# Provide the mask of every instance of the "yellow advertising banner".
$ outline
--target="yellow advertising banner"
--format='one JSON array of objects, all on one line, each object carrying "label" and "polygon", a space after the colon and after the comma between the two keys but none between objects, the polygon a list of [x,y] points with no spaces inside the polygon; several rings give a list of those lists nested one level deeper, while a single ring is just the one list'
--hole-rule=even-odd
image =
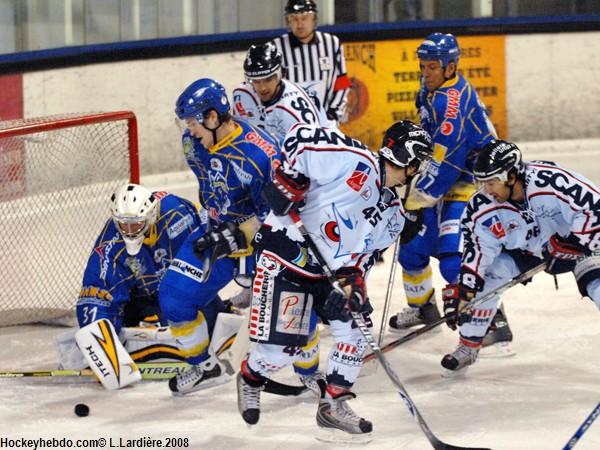
[{"label": "yellow advertising banner", "polygon": [[[420,73],[416,50],[422,39],[344,43],[344,50],[348,73],[352,86],[349,96],[349,121],[340,128],[347,134],[358,139],[376,151],[379,147],[385,130],[396,121],[406,119],[418,122],[415,99],[419,86]],[[507,137],[506,111],[505,41],[502,35],[457,37],[461,51],[459,70],[476,89],[487,109],[500,138]]]}]

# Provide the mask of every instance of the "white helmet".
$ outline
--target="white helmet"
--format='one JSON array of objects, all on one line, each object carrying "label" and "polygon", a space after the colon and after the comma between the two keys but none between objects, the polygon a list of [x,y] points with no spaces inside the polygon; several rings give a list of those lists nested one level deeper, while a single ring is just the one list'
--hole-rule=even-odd
[{"label": "white helmet", "polygon": [[128,254],[133,256],[138,254],[140,250],[147,231],[156,222],[158,202],[150,191],[142,186],[135,184],[126,184],[115,191],[111,198],[112,204],[111,208],[113,221],[122,236],[125,243]]}]

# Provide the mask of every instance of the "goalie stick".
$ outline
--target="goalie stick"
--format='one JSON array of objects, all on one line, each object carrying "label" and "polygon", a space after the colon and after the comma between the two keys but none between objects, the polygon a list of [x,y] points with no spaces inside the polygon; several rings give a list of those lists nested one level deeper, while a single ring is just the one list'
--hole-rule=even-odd
[{"label": "goalie stick", "polygon": [[[546,268],[545,262],[529,270],[510,280],[501,286],[478,299],[476,299],[467,305],[467,308],[471,309],[495,296],[500,294],[520,283],[529,279]],[[385,345],[380,349],[382,353],[386,353],[399,346],[417,337],[442,324],[447,320],[445,315],[436,321],[415,330]],[[363,357],[363,364],[374,360],[377,358],[373,352]]]},{"label": "goalie stick", "polygon": [[596,418],[600,415],[600,402],[598,404],[577,430],[571,438],[563,448],[563,450],[568,450],[572,449],[582,436],[592,424]]},{"label": "goalie stick", "polygon": [[[136,363],[142,375],[142,380],[165,380],[169,379],[183,371],[189,369],[190,365],[184,362],[175,362],[173,363],[166,362],[162,363]],[[58,370],[18,371],[0,371],[0,378],[47,377],[84,377],[97,378],[91,369],[72,370],[74,369],[60,369]],[[265,392],[283,396],[297,396],[307,391],[306,386],[299,386],[284,384],[268,378],[264,391]]]},{"label": "goalie stick", "polygon": [[[478,448],[454,446],[446,443],[438,439],[433,433],[427,424],[391,366],[381,351],[368,327],[367,327],[361,314],[357,312],[351,312],[352,317],[356,325],[369,345],[391,381],[397,387],[399,395],[403,400],[412,416],[416,419],[421,429],[435,450],[491,450],[486,448]],[[343,293],[344,292],[335,276],[306,229],[297,211],[290,211],[289,215],[302,235],[306,243],[321,266],[324,273],[333,288]]]}]

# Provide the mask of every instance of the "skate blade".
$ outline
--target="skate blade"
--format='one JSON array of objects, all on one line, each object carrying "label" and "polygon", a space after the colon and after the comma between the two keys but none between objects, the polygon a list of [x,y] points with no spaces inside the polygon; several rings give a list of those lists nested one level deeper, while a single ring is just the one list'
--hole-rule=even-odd
[{"label": "skate blade", "polygon": [[466,366],[461,369],[455,370],[451,370],[444,368],[442,368],[441,376],[442,378],[451,379],[458,379],[463,378],[465,377],[469,367],[470,366]]},{"label": "skate blade", "polygon": [[498,342],[488,346],[482,347],[480,351],[478,356],[481,358],[504,358],[509,357],[517,355],[516,354],[512,347],[511,342],[508,342]]},{"label": "skate blade", "polygon": [[182,397],[192,393],[200,391],[230,382],[234,378],[227,375],[217,377],[213,378],[201,383],[193,389],[188,391],[182,392],[171,392],[173,396],[178,397]]},{"label": "skate blade", "polygon": [[370,443],[372,440],[372,433],[357,434],[353,434],[337,429],[319,427],[315,437],[320,442],[337,444],[356,445],[362,445]]}]

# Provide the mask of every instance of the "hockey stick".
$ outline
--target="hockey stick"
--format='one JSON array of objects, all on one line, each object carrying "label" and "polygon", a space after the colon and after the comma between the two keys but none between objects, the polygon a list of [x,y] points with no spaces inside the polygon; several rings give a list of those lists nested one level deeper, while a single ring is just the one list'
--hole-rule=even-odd
[{"label": "hockey stick", "polygon": [[[361,314],[357,312],[351,312],[352,318],[384,369],[389,378],[397,388],[399,394],[405,403],[410,413],[417,421],[421,429],[424,433],[435,450],[491,450],[484,448],[475,448],[454,446],[440,441],[432,432],[393,369],[379,348],[364,320]],[[333,288],[343,293],[344,292],[335,276],[306,229],[297,211],[290,211],[289,215],[302,235],[306,243],[321,266],[323,271]]]},{"label": "hockey stick", "polygon": [[[142,375],[142,380],[164,380],[169,379],[181,372],[189,369],[190,365],[184,362],[162,363],[136,363]],[[83,369],[79,370],[67,369],[65,370],[18,371],[0,371],[0,378],[47,377],[86,377],[95,378],[96,376],[91,369]],[[307,390],[306,386],[297,386],[280,383],[274,380],[268,379],[264,391],[272,394],[284,396],[297,396],[303,393]]]},{"label": "hockey stick", "polygon": [[391,265],[386,294],[383,311],[382,319],[377,343],[380,347],[382,345],[385,333],[387,318],[389,312],[390,302],[393,290],[393,286],[395,279],[400,243],[397,239],[394,246],[393,259]]},{"label": "hockey stick", "polygon": [[592,424],[596,418],[600,415],[600,402],[598,404],[577,430],[571,438],[563,448],[563,450],[569,450],[573,448],[582,436]]},{"label": "hockey stick", "polygon": [[[546,268],[546,264],[542,263],[512,279],[507,282],[493,291],[471,302],[467,307],[469,310],[493,297],[502,293],[520,283],[529,279]],[[434,322],[419,328],[410,333],[387,344],[381,348],[381,353],[386,353],[395,348],[413,339],[446,322],[446,316],[444,316]],[[375,353],[371,353],[363,357],[363,364],[376,358]]]}]

